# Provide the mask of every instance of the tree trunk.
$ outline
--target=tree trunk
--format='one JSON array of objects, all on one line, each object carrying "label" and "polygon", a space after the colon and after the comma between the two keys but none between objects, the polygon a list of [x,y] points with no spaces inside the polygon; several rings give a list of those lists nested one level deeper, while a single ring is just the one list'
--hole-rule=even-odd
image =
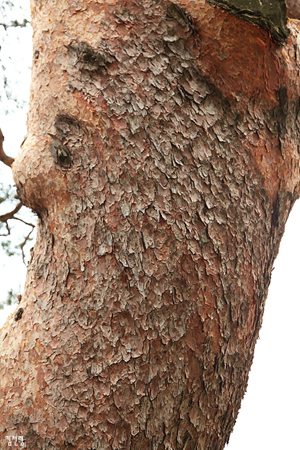
[{"label": "tree trunk", "polygon": [[26,285],[17,315],[10,317],[1,332],[1,356],[0,445],[7,446],[7,436],[23,436],[29,449],[45,449],[220,450],[229,439],[246,387],[274,261],[289,212],[299,193],[299,74],[298,21],[289,23],[290,35],[282,47],[272,37],[270,32],[206,1],[181,0],[173,3],[162,0],[120,1],[32,0],[33,47],[34,55],[27,140],[12,167],[21,200],[39,215],[37,240],[28,269]]}]

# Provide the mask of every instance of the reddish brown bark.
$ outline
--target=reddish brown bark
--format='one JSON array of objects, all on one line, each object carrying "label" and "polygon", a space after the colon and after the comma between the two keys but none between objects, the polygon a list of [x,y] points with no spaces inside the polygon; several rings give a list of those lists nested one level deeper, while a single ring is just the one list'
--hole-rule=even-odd
[{"label": "reddish brown bark", "polygon": [[6,435],[24,435],[28,448],[222,450],[231,433],[246,387],[267,294],[273,263],[290,209],[299,194],[299,131],[298,22],[291,23],[289,40],[282,48],[272,40],[269,32],[208,3],[183,0],[176,5],[162,0],[84,2],[65,0],[44,2],[36,0],[32,2],[34,37],[34,58],[27,140],[12,169],[23,202],[39,213],[38,235],[20,305],[24,313],[9,319],[1,332],[1,374],[0,434],[3,444]]},{"label": "reddish brown bark", "polygon": [[287,8],[288,17],[295,19],[300,19],[300,7],[299,0],[286,0]]}]

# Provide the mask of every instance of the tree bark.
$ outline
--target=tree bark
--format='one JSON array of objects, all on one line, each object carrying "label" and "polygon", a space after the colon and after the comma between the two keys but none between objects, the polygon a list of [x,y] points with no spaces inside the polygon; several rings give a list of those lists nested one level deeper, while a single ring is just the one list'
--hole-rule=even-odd
[{"label": "tree bark", "polygon": [[39,213],[38,233],[18,314],[10,318],[1,331],[0,398],[0,445],[6,449],[6,436],[23,436],[29,449],[179,449],[222,450],[232,431],[245,390],[261,323],[273,264],[291,207],[299,195],[299,25],[296,20],[288,24],[290,34],[283,46],[273,39],[270,32],[208,2],[183,0],[173,3],[162,0],[120,1],[32,0],[33,48],[34,54],[27,140],[12,167],[22,202]]},{"label": "tree bark", "polygon": [[300,19],[300,8],[299,1],[297,0],[288,0],[286,1],[287,7],[287,14],[289,18],[296,19]]}]

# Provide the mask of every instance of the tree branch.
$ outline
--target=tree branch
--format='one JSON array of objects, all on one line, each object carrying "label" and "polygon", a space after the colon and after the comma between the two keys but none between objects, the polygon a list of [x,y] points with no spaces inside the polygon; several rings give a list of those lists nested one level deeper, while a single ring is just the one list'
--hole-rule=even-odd
[{"label": "tree branch", "polygon": [[11,167],[12,163],[14,162],[14,158],[12,158],[6,155],[3,149],[3,145],[4,137],[2,132],[0,128],[0,161],[7,165],[7,166]]},{"label": "tree branch", "polygon": [[35,227],[35,226],[31,224],[27,224],[32,226],[32,228],[30,232],[28,234],[24,239],[23,241],[19,246],[20,250],[21,248],[22,255],[22,259],[24,264],[26,265],[25,258],[24,248],[27,243],[30,239],[30,237]]},{"label": "tree branch", "polygon": [[[3,215],[0,215],[0,221],[2,222],[6,222],[10,219],[18,219],[13,216],[20,210],[23,205],[22,201],[21,203],[20,201],[17,206],[10,212]],[[17,220],[22,220],[20,219],[19,219]]]},{"label": "tree branch", "polygon": [[0,222],[4,222],[6,227],[7,233],[8,234],[0,234],[0,236],[8,236],[11,234],[11,230],[8,223],[8,220],[12,219],[20,221],[25,224],[31,227],[31,231],[29,232],[27,236],[25,236],[23,241],[18,246],[20,249],[22,254],[22,258],[25,265],[26,265],[25,261],[25,257],[24,248],[27,243],[30,239],[32,233],[35,227],[35,225],[29,222],[27,222],[20,218],[14,216],[20,210],[23,205],[23,202],[19,202],[17,206],[10,212],[0,216]]},{"label": "tree branch", "polygon": [[8,29],[6,28],[14,27],[18,27],[23,28],[27,26],[27,24],[31,24],[29,23],[31,22],[26,19],[23,19],[23,22],[20,22],[16,20],[13,21],[8,24],[4,23],[0,23],[0,26],[3,26],[6,31]]}]

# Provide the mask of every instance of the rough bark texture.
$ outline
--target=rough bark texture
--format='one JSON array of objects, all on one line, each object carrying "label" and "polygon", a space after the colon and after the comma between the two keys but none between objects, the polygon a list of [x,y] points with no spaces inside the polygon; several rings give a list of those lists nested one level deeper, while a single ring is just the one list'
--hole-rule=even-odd
[{"label": "rough bark texture", "polygon": [[243,18],[260,26],[265,27],[270,30],[274,39],[280,43],[284,43],[289,33],[287,27],[287,15],[286,17],[287,9],[285,0],[209,0],[209,2],[230,11],[231,13]]},{"label": "rough bark texture", "polygon": [[287,14],[289,18],[296,19],[300,19],[300,5],[299,0],[288,0],[286,1],[287,7]]},{"label": "rough bark texture", "polygon": [[203,0],[171,3],[163,0],[119,1],[33,0],[34,58],[27,140],[12,168],[22,201],[39,214],[38,234],[20,306],[24,311],[9,319],[1,331],[0,398],[0,446],[6,448],[6,435],[23,435],[29,449],[174,449],[221,450],[231,434],[246,387],[273,265],[288,214],[299,193],[299,73],[298,22],[289,23],[290,35],[285,46],[279,46],[267,31]]}]

